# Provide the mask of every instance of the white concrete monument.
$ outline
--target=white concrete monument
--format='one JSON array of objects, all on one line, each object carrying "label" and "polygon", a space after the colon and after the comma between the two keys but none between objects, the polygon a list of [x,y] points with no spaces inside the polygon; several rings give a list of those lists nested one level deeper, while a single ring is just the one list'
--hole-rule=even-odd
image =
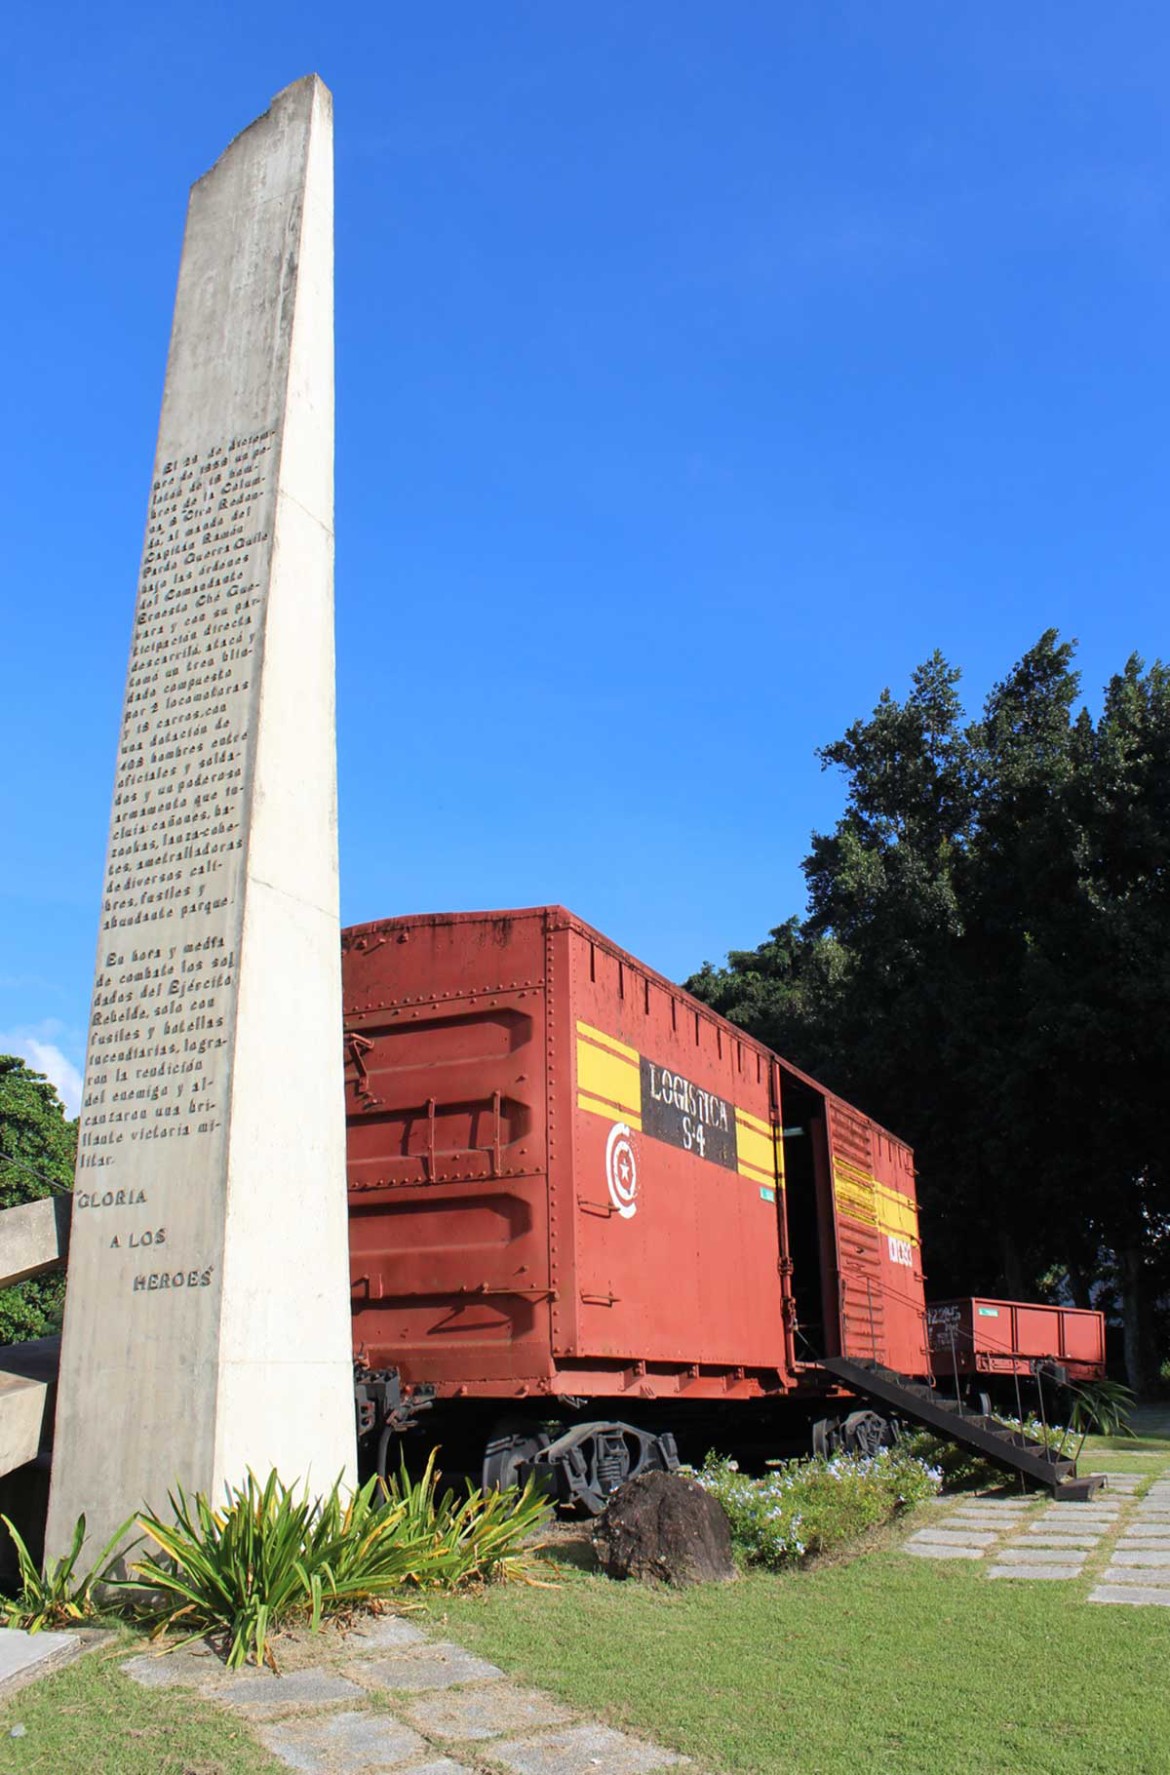
[{"label": "white concrete monument", "polygon": [[144,1500],[161,1510],[175,1484],[216,1495],[251,1469],[322,1488],[354,1473],[339,955],[333,632],[332,104],[328,89],[311,76],[284,90],[191,190],[148,516],[117,767],[81,1120],[47,1548],[60,1553],[80,1512],[87,1513],[91,1552]]}]

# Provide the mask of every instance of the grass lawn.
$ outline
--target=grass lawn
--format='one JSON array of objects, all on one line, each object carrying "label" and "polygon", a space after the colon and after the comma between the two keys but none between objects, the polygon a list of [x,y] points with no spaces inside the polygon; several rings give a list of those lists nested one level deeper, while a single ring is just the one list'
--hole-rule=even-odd
[{"label": "grass lawn", "polygon": [[[885,1546],[856,1558],[780,1575],[754,1573],[734,1585],[674,1594],[618,1584],[565,1564],[553,1567],[557,1588],[494,1591],[430,1606],[463,1643],[577,1706],[656,1737],[713,1770],[826,1775],[888,1770],[903,1775],[1118,1775],[1167,1775],[1170,1765],[1170,1611],[1088,1605],[1089,1578],[1057,1583],[991,1581],[981,1563],[918,1561],[897,1551],[898,1534],[885,1535]],[[1147,1435],[1139,1440],[1091,1438],[1080,1470],[1162,1472],[1170,1458],[1170,1440]]]},{"label": "grass lawn", "polygon": [[[901,1529],[881,1531],[866,1553],[779,1575],[754,1573],[733,1584],[674,1593],[616,1584],[559,1558],[543,1565],[552,1587],[514,1586],[428,1602],[424,1618],[519,1677],[556,1694],[583,1711],[653,1737],[692,1756],[706,1775],[867,1775],[1118,1775],[1169,1775],[1170,1611],[1089,1605],[1089,1578],[1063,1583],[991,1582],[981,1564],[918,1561],[899,1552]],[[181,1691],[144,1690],[121,1675],[117,1662],[144,1642],[129,1631],[0,1706],[0,1775],[278,1775],[283,1766],[260,1749],[244,1722]],[[1081,1470],[1163,1472],[1170,1463],[1170,1440],[1148,1435],[1139,1441],[1091,1439]]]},{"label": "grass lawn", "polygon": [[1015,1775],[1166,1775],[1169,1766],[1170,1619],[1163,1610],[1096,1607],[1082,1601],[1087,1585],[991,1582],[979,1566],[919,1561],[885,1552],[818,1571],[750,1576],[731,1586],[667,1595],[566,1569],[558,1589],[490,1593],[434,1609],[463,1643],[581,1708],[644,1731],[718,1770],[816,1772],[894,1771],[941,1775],[1010,1771]]},{"label": "grass lawn", "polygon": [[[114,1643],[84,1654],[58,1673],[16,1692],[0,1709],[0,1770],[5,1775],[184,1775],[288,1775],[287,1768],[263,1751],[243,1722],[210,1705],[177,1691],[146,1690],[120,1673],[119,1660],[146,1647],[144,1637],[126,1632]],[[11,1730],[17,1724],[25,1727],[25,1735],[12,1739]]]}]

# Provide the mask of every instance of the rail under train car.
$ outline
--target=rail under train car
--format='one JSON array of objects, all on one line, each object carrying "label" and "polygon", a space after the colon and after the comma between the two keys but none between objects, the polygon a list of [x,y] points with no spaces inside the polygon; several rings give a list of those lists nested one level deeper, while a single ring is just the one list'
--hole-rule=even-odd
[{"label": "rail under train car", "polygon": [[558,906],[399,918],[351,927],[342,934],[352,1300],[360,1427],[383,1466],[398,1434],[423,1421],[449,1457],[496,1485],[538,1470],[563,1500],[595,1511],[629,1473],[701,1455],[734,1435],[770,1439],[827,1413],[838,1443],[865,1448],[885,1433],[880,1376],[929,1381],[932,1372],[912,1154],[904,1143]]}]

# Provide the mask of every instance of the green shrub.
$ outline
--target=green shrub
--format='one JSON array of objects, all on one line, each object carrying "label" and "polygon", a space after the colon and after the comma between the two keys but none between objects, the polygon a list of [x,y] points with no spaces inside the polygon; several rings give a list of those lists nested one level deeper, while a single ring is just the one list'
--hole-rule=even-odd
[{"label": "green shrub", "polygon": [[881,1525],[904,1509],[937,1494],[941,1480],[937,1470],[898,1447],[869,1456],[838,1456],[825,1460],[787,1462],[760,1480],[741,1474],[735,1462],[709,1455],[696,1479],[720,1501],[728,1515],[736,1548],[747,1561],[778,1567],[845,1546],[869,1529]]},{"label": "green shrub", "polygon": [[433,1453],[421,1478],[414,1483],[404,1473],[386,1489],[374,1478],[347,1499],[339,1482],[319,1501],[294,1492],[272,1473],[262,1486],[251,1472],[242,1488],[228,1490],[226,1506],[216,1509],[200,1494],[189,1500],[181,1488],[170,1497],[171,1519],[148,1513],[138,1521],[160,1551],[133,1565],[138,1584],[163,1599],[148,1611],[156,1634],[178,1628],[187,1639],[218,1632],[226,1635],[228,1666],[237,1667],[251,1657],[276,1669],[269,1633],[281,1624],[303,1620],[315,1631],[323,1617],[381,1601],[408,1586],[454,1587],[474,1580],[517,1575],[523,1541],[547,1519],[548,1507],[531,1487],[486,1495],[470,1487],[461,1502],[450,1488],[440,1495]]},{"label": "green shrub", "polygon": [[1094,1432],[1107,1437],[1133,1436],[1130,1421],[1137,1397],[1127,1385],[1111,1380],[1105,1380],[1075,1384],[1069,1387],[1071,1398],[1069,1417],[1069,1432],[1079,1436],[1078,1455],[1087,1435]]},{"label": "green shrub", "polygon": [[78,1519],[69,1552],[55,1560],[46,1561],[42,1572],[37,1568],[20,1533],[7,1516],[1,1517],[16,1550],[21,1587],[13,1599],[0,1599],[0,1610],[5,1626],[35,1632],[45,1628],[66,1628],[92,1618],[100,1611],[94,1592],[113,1583],[112,1571],[118,1562],[117,1550],[134,1525],[133,1517],[122,1524],[105,1546],[93,1567],[79,1576],[77,1566],[86,1535],[86,1518],[83,1513]]}]

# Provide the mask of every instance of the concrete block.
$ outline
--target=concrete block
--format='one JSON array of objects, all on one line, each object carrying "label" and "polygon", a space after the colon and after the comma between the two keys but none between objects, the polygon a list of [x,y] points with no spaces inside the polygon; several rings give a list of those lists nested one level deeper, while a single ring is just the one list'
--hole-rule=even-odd
[{"label": "concrete block", "polygon": [[516,1775],[598,1775],[599,1769],[606,1775],[646,1775],[650,1772],[681,1764],[687,1760],[660,1747],[635,1740],[604,1726],[584,1724],[524,1741],[508,1741],[492,1744],[491,1757]]},{"label": "concrete block", "polygon": [[407,1718],[429,1736],[453,1740],[480,1741],[507,1734],[519,1734],[562,1725],[573,1719],[572,1713],[541,1692],[518,1687],[508,1682],[494,1682],[486,1686],[452,1690],[415,1699],[404,1708]]},{"label": "concrete block", "polygon": [[0,1211],[0,1287],[7,1287],[62,1265],[67,1257],[73,1198],[68,1194],[57,1194]]},{"label": "concrete block", "polygon": [[20,1629],[0,1629],[0,1698],[15,1691],[31,1680],[46,1674],[68,1662],[79,1653],[82,1643],[77,1633],[57,1632],[38,1632],[34,1634]]},{"label": "concrete block", "polygon": [[415,1625],[401,1617],[387,1614],[382,1616],[369,1616],[347,1636],[346,1649],[356,1656],[364,1656],[373,1651],[395,1650],[428,1644],[428,1635]]},{"label": "concrete block", "polygon": [[1019,1527],[1023,1519],[1018,1516],[994,1516],[986,1512],[952,1512],[940,1520],[940,1525],[949,1528],[971,1527],[988,1529],[998,1533],[1012,1532]]},{"label": "concrete block", "polygon": [[151,1688],[189,1687],[203,1689],[232,1681],[232,1673],[228,1672],[221,1659],[207,1647],[196,1644],[163,1654],[145,1653],[124,1660],[121,1667],[125,1674],[141,1686]]},{"label": "concrete block", "polygon": [[296,1718],[261,1727],[258,1734],[264,1746],[286,1766],[305,1775],[336,1775],[340,1769],[354,1775],[366,1770],[393,1769],[422,1755],[429,1748],[419,1735],[386,1714],[348,1711],[327,1716]]},{"label": "concrete block", "polygon": [[400,1657],[365,1661],[353,1667],[368,1687],[399,1691],[446,1689],[457,1684],[498,1680],[503,1679],[503,1671],[489,1662],[468,1653],[456,1645],[444,1642],[430,1644],[425,1651],[404,1652]]},{"label": "concrete block", "polygon": [[1083,1564],[1044,1565],[1014,1562],[993,1565],[987,1574],[991,1578],[1011,1578],[1033,1580],[1068,1580],[1081,1576],[1083,1569]]},{"label": "concrete block", "polygon": [[[60,1351],[60,1337],[52,1337],[0,1348],[0,1475],[8,1474],[32,1461],[52,1444],[57,1379]],[[20,1212],[8,1209],[4,1214]],[[52,1204],[32,1204],[38,1207]]]},{"label": "concrete block", "polygon": [[1114,1558],[1102,1575],[1103,1580],[1119,1584],[1157,1587],[1170,1585],[1170,1574],[1165,1567],[1121,1565]]},{"label": "concrete block", "polygon": [[325,1705],[340,1701],[355,1701],[364,1699],[361,1688],[353,1682],[323,1668],[313,1667],[278,1676],[265,1669],[250,1669],[229,1679],[216,1689],[216,1699],[252,1717],[267,1717],[293,1707]]},{"label": "concrete block", "polygon": [[914,1534],[911,1538],[912,1544],[921,1545],[928,1543],[943,1546],[963,1546],[980,1549],[994,1545],[1001,1538],[997,1533],[976,1529],[941,1528],[926,1528]]},{"label": "concrete block", "polygon": [[1026,1545],[1017,1541],[1003,1551],[1000,1559],[1016,1564],[1052,1565],[1079,1561],[1083,1563],[1086,1554],[1070,1549],[1051,1549],[1030,1544]]},{"label": "concrete block", "polygon": [[1092,1551],[1100,1544],[1099,1537],[1047,1535],[1029,1533],[1026,1537],[1022,1537],[1008,1544],[1007,1552],[1016,1548],[1035,1547],[1085,1551]]},{"label": "concrete block", "polygon": [[1091,1591],[1088,1600],[1092,1602],[1137,1606],[1144,1605],[1170,1608],[1170,1588],[1148,1589],[1113,1583],[1102,1583]]},{"label": "concrete block", "polygon": [[217,1499],[249,1469],[320,1488],[355,1474],[342,1072],[333,651],[332,99],[316,76],[287,87],[191,189],[140,576],[103,898],[80,1133],[47,1549],[59,1554],[83,1508],[96,1547],[145,1499],[161,1509],[176,1482]]},{"label": "concrete block", "polygon": [[985,1556],[981,1550],[965,1546],[948,1545],[931,1542],[916,1544],[912,1541],[906,1543],[904,1551],[916,1557],[943,1559],[966,1559],[979,1560]]}]

